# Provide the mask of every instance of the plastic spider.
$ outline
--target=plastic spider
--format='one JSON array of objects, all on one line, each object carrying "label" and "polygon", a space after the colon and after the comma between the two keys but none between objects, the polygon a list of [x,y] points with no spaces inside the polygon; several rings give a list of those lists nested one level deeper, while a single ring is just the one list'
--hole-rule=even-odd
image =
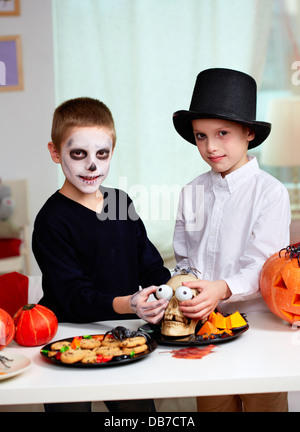
[{"label": "plastic spider", "polygon": [[141,336],[145,337],[146,341],[151,341],[151,337],[148,333],[141,330],[133,331],[121,326],[118,326],[113,329],[105,333],[104,338],[108,335],[110,334],[116,339],[122,341],[127,338],[131,338],[139,336]]},{"label": "plastic spider", "polygon": [[11,367],[7,365],[6,362],[12,362],[13,360],[6,358],[8,357],[0,356],[0,361],[6,368],[10,368]]},{"label": "plastic spider", "polygon": [[296,244],[287,246],[287,247],[280,250],[279,253],[279,257],[281,257],[281,254],[284,250],[285,252],[285,256],[289,255],[291,260],[294,258],[297,258],[299,268],[300,266],[300,243],[298,243]]},{"label": "plastic spider", "polygon": [[174,270],[176,272],[180,272],[180,274],[186,275],[190,273],[192,273],[194,276],[198,278],[197,273],[201,274],[201,272],[195,268],[188,267],[187,269],[182,269],[178,266],[176,266]]}]

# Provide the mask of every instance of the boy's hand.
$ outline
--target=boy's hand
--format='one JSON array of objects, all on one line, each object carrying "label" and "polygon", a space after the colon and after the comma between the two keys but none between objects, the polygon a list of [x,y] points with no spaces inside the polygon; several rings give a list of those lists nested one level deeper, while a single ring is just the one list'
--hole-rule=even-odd
[{"label": "boy's hand", "polygon": [[168,302],[166,299],[163,299],[151,301],[147,301],[150,295],[155,293],[158,287],[154,286],[150,286],[152,287],[145,288],[137,292],[131,296],[130,301],[130,306],[133,312],[137,314],[140,318],[150,323],[155,324],[159,323],[162,319],[164,315]]},{"label": "boy's hand", "polygon": [[180,302],[180,309],[185,316],[192,319],[204,319],[208,317],[210,313],[215,310],[220,300],[225,300],[231,296],[231,292],[228,286],[224,280],[212,281],[203,280],[199,280],[194,282],[184,282],[183,285],[192,288],[197,289],[200,293],[191,300]]}]

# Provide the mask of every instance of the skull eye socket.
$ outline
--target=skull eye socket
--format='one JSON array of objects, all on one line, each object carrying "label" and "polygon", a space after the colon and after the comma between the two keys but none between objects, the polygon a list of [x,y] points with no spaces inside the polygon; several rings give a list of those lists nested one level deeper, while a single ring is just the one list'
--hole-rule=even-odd
[{"label": "skull eye socket", "polygon": [[170,300],[173,296],[173,290],[170,286],[165,284],[166,285],[162,285],[157,288],[155,295],[157,299],[162,299],[162,298],[167,300],[170,301]]},{"label": "skull eye socket", "polygon": [[178,301],[180,301],[191,300],[194,296],[192,291],[189,287],[183,286],[181,286],[177,288],[175,295]]}]

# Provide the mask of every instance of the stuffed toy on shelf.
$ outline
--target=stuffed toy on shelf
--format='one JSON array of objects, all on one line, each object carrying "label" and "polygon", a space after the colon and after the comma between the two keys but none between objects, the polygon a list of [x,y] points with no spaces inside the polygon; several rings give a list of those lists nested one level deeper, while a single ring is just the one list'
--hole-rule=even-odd
[{"label": "stuffed toy on shelf", "polygon": [[11,190],[9,186],[2,184],[2,182],[0,178],[0,219],[1,221],[5,221],[9,220],[13,213],[15,208],[15,202],[11,195]]},{"label": "stuffed toy on shelf", "polygon": [[21,227],[15,226],[12,220],[12,216],[16,208],[16,202],[12,197],[11,190],[10,186],[3,184],[0,178],[0,259],[7,258],[12,256],[16,256],[20,255],[20,246],[22,242],[20,237],[21,233]]}]

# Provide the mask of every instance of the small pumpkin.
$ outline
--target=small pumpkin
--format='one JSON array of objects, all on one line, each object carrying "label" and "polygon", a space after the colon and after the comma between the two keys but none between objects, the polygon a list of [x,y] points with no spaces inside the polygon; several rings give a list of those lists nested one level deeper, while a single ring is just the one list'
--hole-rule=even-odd
[{"label": "small pumpkin", "polygon": [[262,295],[270,311],[288,323],[293,323],[300,320],[300,270],[299,263],[300,249],[299,244],[289,246],[274,254],[266,261],[262,269],[260,281],[260,287]]},{"label": "small pumpkin", "polygon": [[15,327],[14,322],[12,318],[9,314],[9,313],[2,309],[0,309],[0,350],[1,350],[10,344],[14,337],[15,333]]},{"label": "small pumpkin", "polygon": [[43,345],[51,341],[57,332],[58,328],[58,321],[54,313],[49,309],[41,305],[35,304],[27,304],[18,310],[14,316],[15,332],[15,336],[14,340],[20,345],[25,346],[38,346]]}]

